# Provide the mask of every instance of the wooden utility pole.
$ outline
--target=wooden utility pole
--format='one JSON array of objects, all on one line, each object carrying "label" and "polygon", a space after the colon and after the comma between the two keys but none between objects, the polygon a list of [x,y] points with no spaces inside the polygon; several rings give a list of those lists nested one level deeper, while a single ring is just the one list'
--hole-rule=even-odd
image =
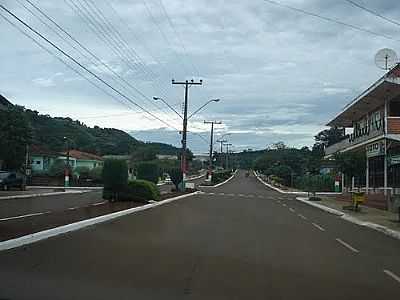
[{"label": "wooden utility pole", "polygon": [[204,124],[211,124],[210,144],[209,157],[209,167],[210,175],[212,174],[213,164],[212,160],[213,150],[213,138],[214,128],[214,124],[222,124],[222,122],[220,121],[204,121]]},{"label": "wooden utility pole", "polygon": [[181,163],[182,177],[182,191],[185,191],[185,183],[187,167],[186,162],[187,137],[187,124],[188,116],[187,118],[188,106],[188,92],[189,88],[193,85],[202,85],[202,80],[198,81],[200,82],[195,82],[193,79],[189,81],[188,80],[181,82],[176,82],[173,78],[172,80],[172,84],[175,85],[184,85],[185,87],[184,111],[183,123],[182,140],[181,139],[182,145]]}]

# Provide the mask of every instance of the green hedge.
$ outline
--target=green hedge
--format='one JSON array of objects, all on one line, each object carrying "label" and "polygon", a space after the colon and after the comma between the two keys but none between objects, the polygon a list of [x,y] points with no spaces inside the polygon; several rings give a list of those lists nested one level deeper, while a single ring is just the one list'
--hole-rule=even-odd
[{"label": "green hedge", "polygon": [[141,162],[143,163],[139,163],[136,167],[137,173],[137,177],[138,179],[150,181],[154,183],[157,183],[160,175],[160,169],[157,163],[151,162]]},{"label": "green hedge", "polygon": [[228,178],[232,176],[232,174],[231,170],[223,170],[221,171],[213,172],[212,177],[212,182],[213,184],[217,184],[222,182],[228,179]]},{"label": "green hedge", "polygon": [[334,177],[330,175],[311,175],[307,176],[297,177],[294,182],[295,187],[304,191],[311,192],[333,192],[334,190]]},{"label": "green hedge", "polygon": [[144,180],[135,180],[129,182],[125,190],[120,195],[119,201],[141,201],[156,200],[156,201],[160,200],[160,193],[156,185],[152,182]]},{"label": "green hedge", "polygon": [[127,164],[125,160],[107,159],[104,163],[102,175],[103,180],[104,184],[103,194],[103,198],[109,200],[119,200],[121,193],[126,190],[128,181],[128,169]]}]

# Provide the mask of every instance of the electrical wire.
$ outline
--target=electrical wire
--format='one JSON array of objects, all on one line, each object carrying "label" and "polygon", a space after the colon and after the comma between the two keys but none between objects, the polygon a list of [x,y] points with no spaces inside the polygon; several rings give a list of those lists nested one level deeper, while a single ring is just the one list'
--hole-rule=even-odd
[{"label": "electrical wire", "polygon": [[307,11],[303,9],[291,6],[278,2],[270,0],[262,0],[267,3],[268,3],[300,13],[317,18],[321,19],[325,21],[333,23],[350,28],[354,30],[360,31],[366,33],[376,36],[395,41],[400,42],[400,40],[396,39],[396,38],[367,29],[351,24],[335,19],[317,14],[312,12]]},{"label": "electrical wire", "polygon": [[360,4],[354,1],[350,0],[343,0],[345,1],[356,7],[361,9],[375,16],[385,20],[388,22],[398,26],[400,26],[400,22],[398,22],[385,16],[381,15],[381,14]]}]

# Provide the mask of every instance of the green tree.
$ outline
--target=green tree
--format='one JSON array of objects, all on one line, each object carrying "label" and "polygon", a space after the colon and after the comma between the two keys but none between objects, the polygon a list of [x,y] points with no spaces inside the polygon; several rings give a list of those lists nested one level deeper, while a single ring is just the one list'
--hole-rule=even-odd
[{"label": "green tree", "polygon": [[109,200],[118,200],[121,193],[122,193],[126,190],[128,182],[128,169],[127,164],[125,160],[107,159],[104,163],[102,176],[104,184],[103,194],[103,198]]},{"label": "green tree", "polygon": [[136,169],[137,173],[137,177],[138,179],[150,181],[154,183],[158,183],[158,181],[160,174],[160,169],[157,163],[153,162],[144,162],[137,164]]},{"label": "green tree", "polygon": [[318,144],[320,145],[324,148],[323,149],[344,139],[345,137],[345,133],[344,129],[335,127],[331,127],[331,128],[323,130],[320,132],[314,137],[317,145]]},{"label": "green tree", "polygon": [[169,177],[170,175],[171,180],[175,186],[176,190],[178,190],[179,189],[179,185],[182,181],[183,175],[181,170],[179,169],[181,168],[172,168],[168,171]]},{"label": "green tree", "polygon": [[366,165],[366,157],[365,152],[347,152],[341,153],[337,152],[334,156],[335,161],[337,166],[340,171],[348,176],[353,177],[361,177],[365,175]]},{"label": "green tree", "polygon": [[13,106],[6,110],[0,110],[0,158],[3,162],[3,168],[6,169],[18,170],[22,167],[25,161],[26,146],[31,143],[32,134],[29,122],[24,114],[24,108],[17,106]]}]

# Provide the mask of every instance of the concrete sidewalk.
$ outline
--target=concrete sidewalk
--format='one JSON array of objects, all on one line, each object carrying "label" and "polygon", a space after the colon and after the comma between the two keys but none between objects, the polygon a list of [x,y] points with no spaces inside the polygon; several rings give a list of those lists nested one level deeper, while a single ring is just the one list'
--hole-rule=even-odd
[{"label": "concrete sidewalk", "polygon": [[368,227],[382,232],[393,237],[400,239],[400,226],[398,214],[387,211],[360,205],[361,211],[357,212],[343,209],[343,206],[348,206],[351,202],[337,200],[333,197],[321,197],[321,201],[308,201],[308,197],[298,197],[295,199],[328,212],[339,216],[346,220],[359,225]]}]

